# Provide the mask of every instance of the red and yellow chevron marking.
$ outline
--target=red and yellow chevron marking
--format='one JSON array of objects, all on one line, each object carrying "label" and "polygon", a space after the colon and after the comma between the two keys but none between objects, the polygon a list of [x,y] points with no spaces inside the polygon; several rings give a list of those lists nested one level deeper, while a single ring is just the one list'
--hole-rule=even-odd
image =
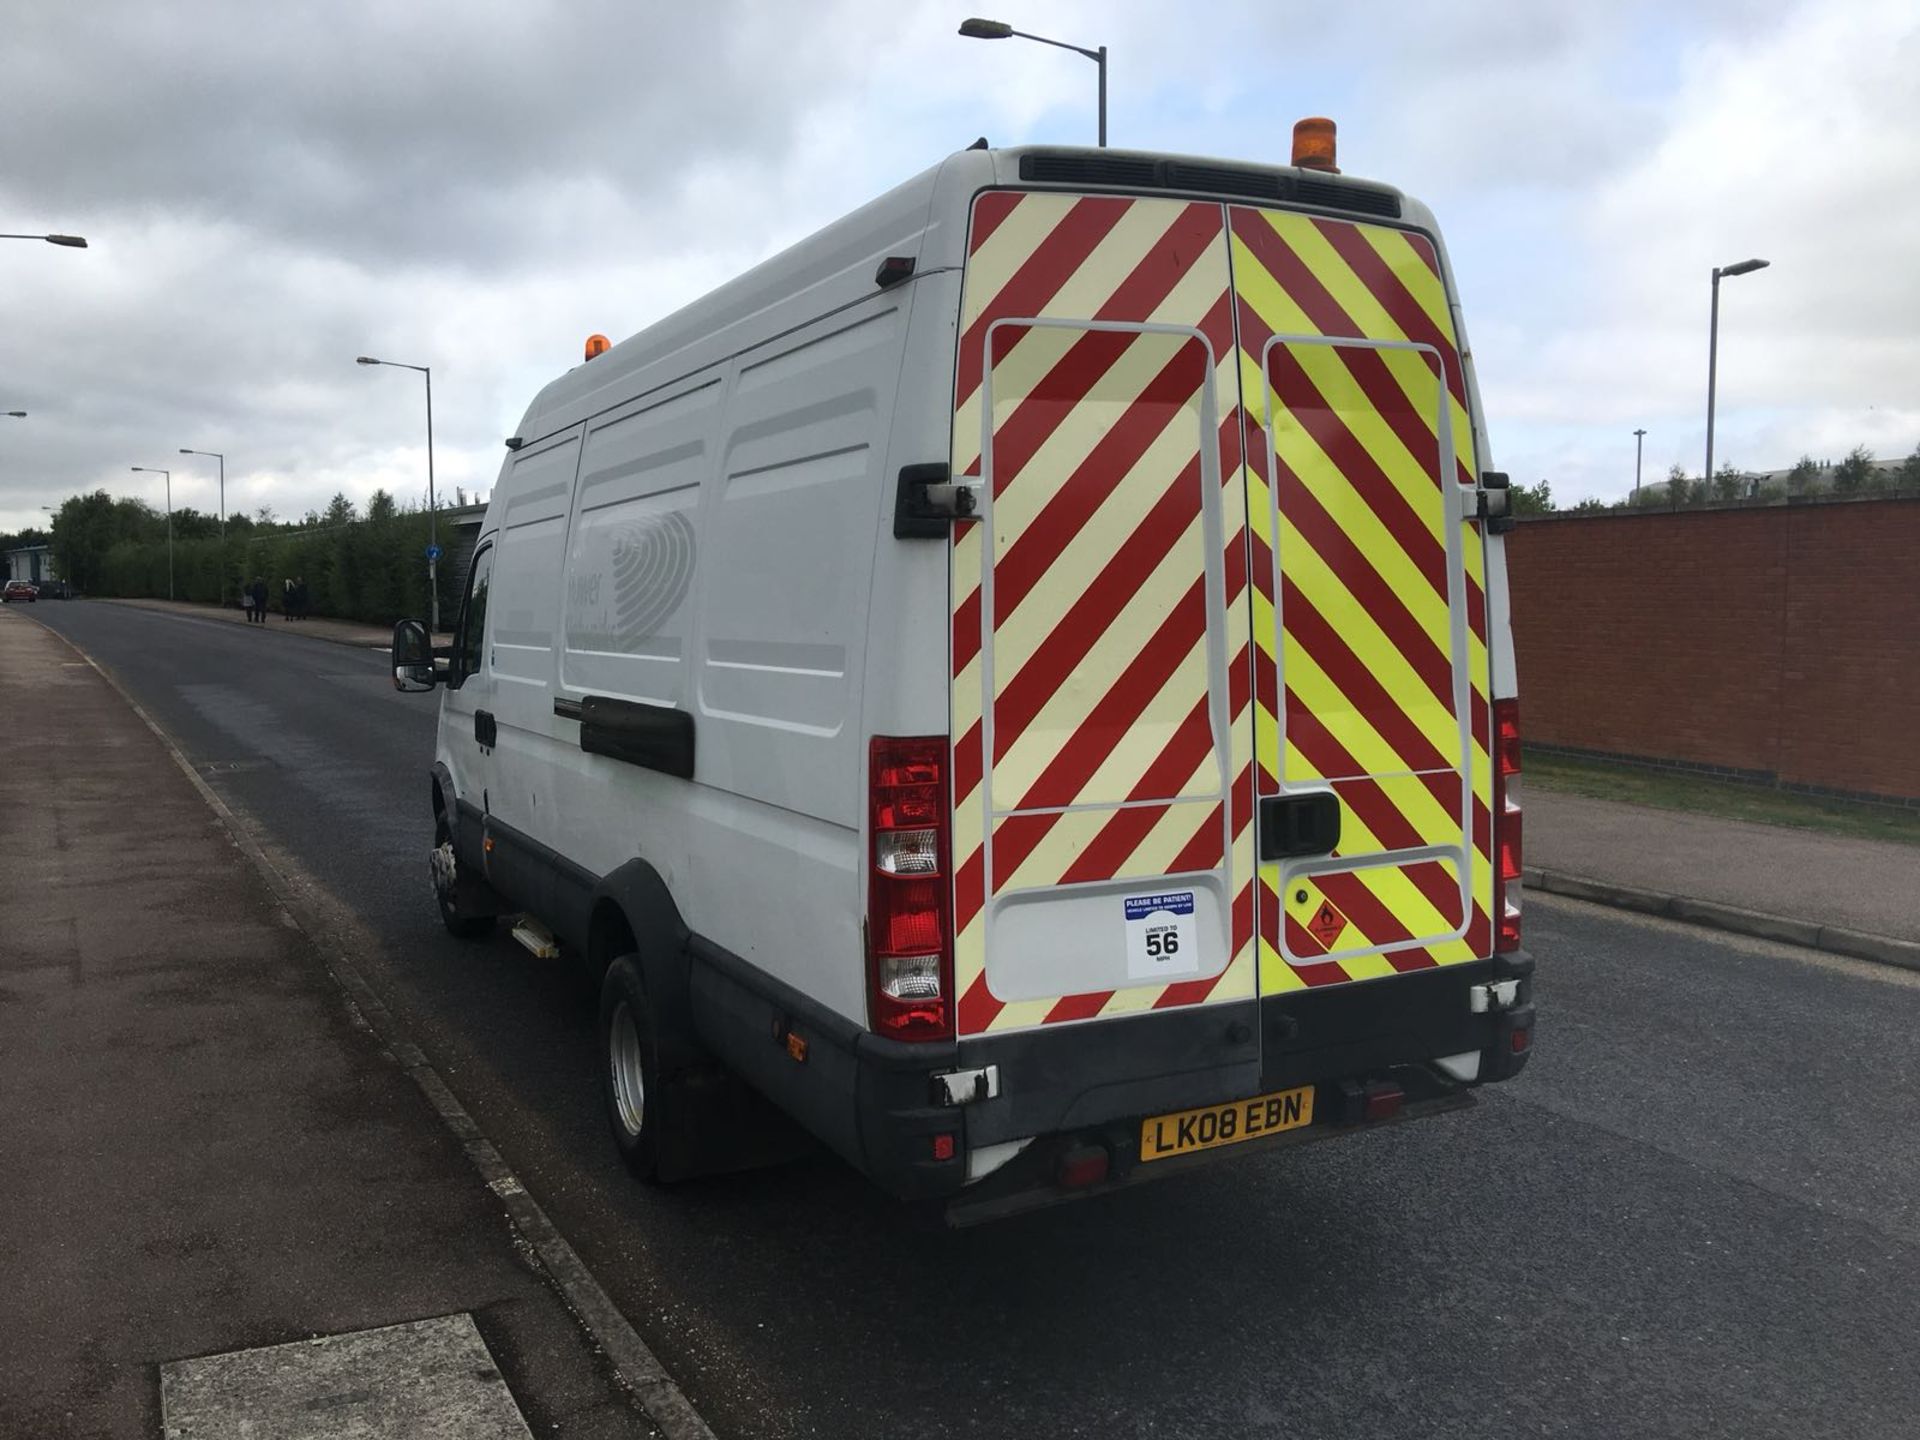
[{"label": "red and yellow chevron marking", "polygon": [[[988,523],[957,527],[952,553],[956,982],[962,1035],[1239,998],[1254,994],[1253,733],[1238,368],[1222,206],[1165,200],[988,191],[975,202],[957,360],[953,473],[992,478]],[[993,994],[986,971],[990,898],[1018,891],[1222,869],[1230,882],[1230,961],[1217,976],[1010,1002]],[[1208,582],[1208,477],[1218,482],[1215,582]],[[1228,679],[1215,670],[1209,622],[1227,650]],[[1180,327],[1179,331],[1100,330],[1100,323]],[[983,584],[982,545],[993,544],[990,586]]]},{"label": "red and yellow chevron marking", "polygon": [[[1491,898],[1486,621],[1480,532],[1448,509],[1452,485],[1474,483],[1473,435],[1452,317],[1434,250],[1426,238],[1386,227],[1243,207],[1229,208],[1246,436],[1256,667],[1255,739],[1260,793],[1325,779],[1343,801],[1342,871],[1281,881],[1278,865],[1260,867],[1260,990],[1265,993],[1466,961],[1491,952]],[[1458,527],[1464,562],[1463,596],[1470,741],[1464,775],[1453,677],[1454,635],[1448,569],[1448,527]],[[1368,863],[1368,857],[1421,846],[1461,846],[1467,792],[1470,913],[1464,914],[1457,866],[1448,860]],[[1461,937],[1422,945],[1419,939],[1461,930]],[[1341,338],[1377,342],[1367,347],[1324,343]],[[1273,559],[1276,546],[1282,561],[1276,597]]]}]

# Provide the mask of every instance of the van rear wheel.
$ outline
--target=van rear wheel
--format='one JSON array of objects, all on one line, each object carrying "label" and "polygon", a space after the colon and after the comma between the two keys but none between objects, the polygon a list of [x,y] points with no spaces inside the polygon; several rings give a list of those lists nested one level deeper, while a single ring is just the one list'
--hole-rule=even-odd
[{"label": "van rear wheel", "polygon": [[631,1172],[643,1180],[656,1183],[662,1179],[660,1138],[666,1089],[660,1069],[653,1014],[647,1002],[636,955],[617,958],[605,973],[599,1009],[599,1026],[602,1084],[610,1125],[621,1158]]}]

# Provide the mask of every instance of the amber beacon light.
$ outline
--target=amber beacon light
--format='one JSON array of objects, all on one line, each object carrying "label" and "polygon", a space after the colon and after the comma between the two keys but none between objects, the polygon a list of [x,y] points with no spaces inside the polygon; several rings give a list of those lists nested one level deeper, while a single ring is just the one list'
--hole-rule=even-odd
[{"label": "amber beacon light", "polygon": [[1336,159],[1336,126],[1332,119],[1324,117],[1307,117],[1296,122],[1293,132],[1292,163],[1295,167],[1316,169],[1338,174]]},{"label": "amber beacon light", "polygon": [[607,336],[597,333],[589,336],[585,342],[584,353],[585,360],[589,361],[608,351],[611,347],[611,343]]}]

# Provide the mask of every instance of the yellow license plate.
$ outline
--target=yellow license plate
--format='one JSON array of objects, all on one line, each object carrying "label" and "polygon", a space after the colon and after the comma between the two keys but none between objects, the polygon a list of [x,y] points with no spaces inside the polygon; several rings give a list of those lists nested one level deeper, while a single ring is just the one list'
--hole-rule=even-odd
[{"label": "yellow license plate", "polygon": [[1225,1104],[1205,1107],[1146,1119],[1141,1126],[1140,1160],[1146,1162],[1239,1143],[1312,1124],[1314,1086],[1304,1086]]}]

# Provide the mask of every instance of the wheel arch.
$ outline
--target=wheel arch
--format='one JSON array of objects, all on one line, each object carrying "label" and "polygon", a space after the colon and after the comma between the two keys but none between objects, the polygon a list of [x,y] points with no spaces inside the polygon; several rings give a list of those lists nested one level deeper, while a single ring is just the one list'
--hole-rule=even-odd
[{"label": "wheel arch", "polygon": [[693,1062],[701,1053],[696,1037],[691,1002],[689,930],[664,880],[649,862],[636,857],[603,878],[593,890],[587,933],[586,958],[594,976],[602,978],[614,960],[627,953],[635,954],[649,1006],[653,1012],[664,1063],[673,1068]]}]

